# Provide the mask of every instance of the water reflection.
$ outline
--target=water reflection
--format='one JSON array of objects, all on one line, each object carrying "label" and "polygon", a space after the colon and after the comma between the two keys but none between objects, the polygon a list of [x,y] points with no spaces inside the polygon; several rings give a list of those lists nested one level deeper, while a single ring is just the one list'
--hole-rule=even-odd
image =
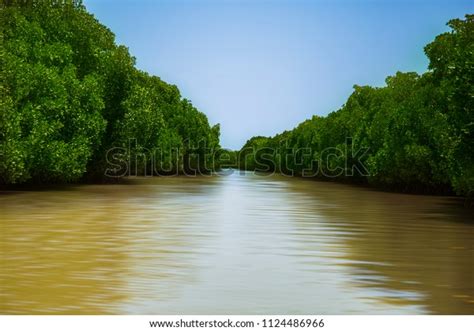
[{"label": "water reflection", "polygon": [[129,180],[127,185],[79,186],[42,191],[19,192],[0,195],[1,232],[0,313],[104,314],[108,313],[141,314],[206,314],[361,313],[453,313],[474,314],[474,226],[469,212],[452,204],[453,199],[377,192],[351,186],[278,176],[257,176],[248,173],[244,176],[185,178],[146,178]]},{"label": "water reflection", "polygon": [[474,314],[474,219],[470,211],[459,205],[455,199],[427,196],[384,193],[333,183],[311,185],[303,180],[291,180],[290,189],[305,194],[311,199],[319,199],[324,203],[314,206],[310,212],[322,215],[326,223],[342,231],[347,231],[353,235],[343,236],[345,245],[350,248],[339,262],[352,268],[351,281],[354,285],[369,290],[367,299],[380,303],[403,306],[416,305],[424,312],[443,314]]}]

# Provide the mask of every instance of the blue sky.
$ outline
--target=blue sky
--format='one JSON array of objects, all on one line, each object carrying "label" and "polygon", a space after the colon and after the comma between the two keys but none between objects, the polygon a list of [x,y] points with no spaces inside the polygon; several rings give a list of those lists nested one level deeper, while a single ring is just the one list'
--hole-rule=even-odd
[{"label": "blue sky", "polygon": [[447,30],[446,23],[451,18],[462,17],[467,13],[474,13],[472,1],[381,1],[257,1],[85,0],[86,8],[114,32],[118,43],[126,45],[137,60],[137,67],[179,87],[183,96],[191,100],[195,106],[206,114],[212,124],[221,123],[221,146],[238,150],[253,135],[272,135],[294,126],[315,114],[324,115],[341,107],[351,92],[354,84],[379,86],[384,84],[385,77],[398,71],[426,71],[428,62],[422,48],[438,34]]}]

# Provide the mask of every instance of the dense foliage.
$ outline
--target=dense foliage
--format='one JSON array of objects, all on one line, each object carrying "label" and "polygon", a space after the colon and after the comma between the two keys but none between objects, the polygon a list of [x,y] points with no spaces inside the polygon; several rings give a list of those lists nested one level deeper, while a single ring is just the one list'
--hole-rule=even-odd
[{"label": "dense foliage", "polygon": [[430,62],[429,71],[422,75],[399,72],[387,78],[385,87],[354,86],[354,91],[342,108],[324,117],[315,117],[302,123],[294,129],[271,138],[257,137],[250,139],[241,150],[240,167],[248,169],[273,170],[287,173],[338,178],[408,191],[455,192],[460,195],[474,196],[474,15],[467,15],[464,20],[456,19],[447,23],[452,30],[442,34],[424,48]]},{"label": "dense foliage", "polygon": [[[211,127],[205,115],[201,113],[187,100],[182,98],[177,88],[136,69],[132,58],[125,47],[116,45],[113,33],[87,12],[80,1],[3,0],[0,5],[0,53],[0,145],[1,151],[0,182],[7,183],[38,182],[70,182],[89,177],[102,178],[106,169],[109,175],[122,175],[127,169],[132,175],[156,172],[182,171],[188,168],[201,170],[214,150],[219,149],[219,126]],[[116,166],[112,169],[107,169],[111,164]]]},{"label": "dense foliage", "polygon": [[455,192],[460,195],[473,196],[474,190],[474,15],[450,21],[451,31],[439,35],[424,49],[430,61],[429,71],[422,75],[399,72],[387,78],[385,87],[355,86],[354,91],[342,108],[324,117],[315,116],[295,128],[272,137],[255,137],[249,140],[238,154],[221,150],[219,146],[219,126],[210,127],[206,117],[187,100],[182,98],[176,87],[135,68],[135,61],[126,48],[115,44],[113,33],[94,18],[78,0],[1,0],[0,12],[0,183],[45,182],[68,182],[82,179],[129,174],[174,173],[185,171],[207,171],[216,166],[215,162],[231,166],[238,160],[240,168],[335,178],[410,191]]}]

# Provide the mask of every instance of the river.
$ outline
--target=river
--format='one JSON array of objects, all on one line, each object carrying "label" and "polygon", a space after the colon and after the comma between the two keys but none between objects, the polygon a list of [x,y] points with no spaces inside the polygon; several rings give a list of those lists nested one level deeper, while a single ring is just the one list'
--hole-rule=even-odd
[{"label": "river", "polygon": [[229,176],[149,178],[128,179],[118,185],[74,185],[38,190],[26,190],[0,193],[0,313],[5,314],[431,314],[474,314],[474,225],[472,211],[461,206],[456,198],[389,193],[347,185],[274,175],[268,176],[235,172]]}]

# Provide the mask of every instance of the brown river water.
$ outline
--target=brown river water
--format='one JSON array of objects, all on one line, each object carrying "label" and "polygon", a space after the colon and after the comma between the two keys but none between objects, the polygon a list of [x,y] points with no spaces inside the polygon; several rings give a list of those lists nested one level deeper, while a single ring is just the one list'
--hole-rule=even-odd
[{"label": "brown river water", "polygon": [[456,198],[388,193],[352,186],[277,175],[268,176],[235,173],[229,176],[128,179],[120,185],[83,185],[0,193],[0,314],[474,314],[474,219],[472,209],[463,208]]}]

